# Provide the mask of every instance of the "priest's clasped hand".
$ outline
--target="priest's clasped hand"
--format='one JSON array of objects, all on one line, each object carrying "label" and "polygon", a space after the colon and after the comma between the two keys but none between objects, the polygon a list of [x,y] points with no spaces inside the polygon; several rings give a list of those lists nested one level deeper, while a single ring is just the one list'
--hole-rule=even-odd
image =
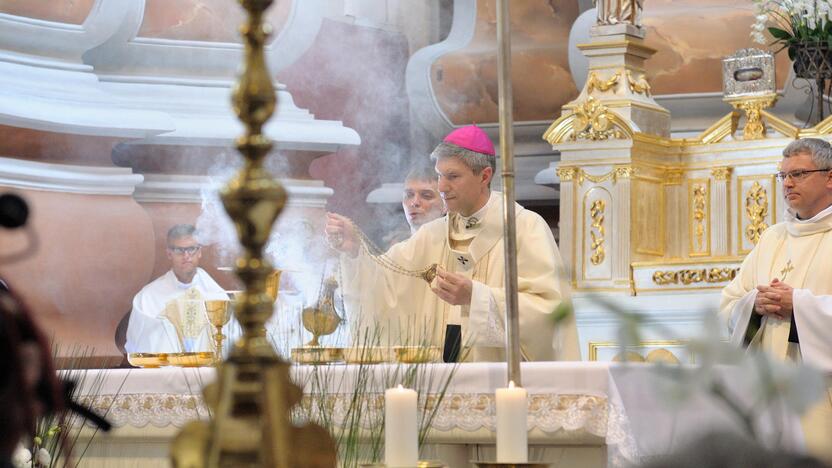
[{"label": "priest's clasped hand", "polygon": [[783,320],[790,316],[793,310],[793,288],[787,284],[776,278],[768,285],[760,285],[757,287],[758,293],[754,305],[754,310],[757,314],[764,315],[769,315],[775,318]]},{"label": "priest's clasped hand", "polygon": [[470,305],[473,287],[473,281],[460,274],[449,272],[440,267],[437,270],[437,275],[431,288],[432,290],[439,298],[452,305]]},{"label": "priest's clasped hand", "polygon": [[327,217],[326,224],[324,229],[327,241],[332,248],[342,252],[347,253],[353,257],[358,255],[359,241],[354,229],[354,225],[350,219],[338,214],[327,212]]}]

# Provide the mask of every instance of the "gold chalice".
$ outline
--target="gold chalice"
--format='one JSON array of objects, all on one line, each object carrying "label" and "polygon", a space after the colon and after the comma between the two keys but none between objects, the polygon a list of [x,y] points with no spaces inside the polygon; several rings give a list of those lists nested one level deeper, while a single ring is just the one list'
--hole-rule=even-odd
[{"label": "gold chalice", "polygon": [[204,300],[206,315],[209,323],[216,328],[216,332],[214,336],[216,347],[216,362],[219,363],[223,359],[222,347],[225,337],[221,329],[229,322],[231,315],[229,305],[230,301],[226,300]]},{"label": "gold chalice", "polygon": [[280,278],[282,271],[278,269],[274,269],[274,271],[266,277],[265,284],[266,293],[271,297],[273,303],[277,301],[280,281]]}]

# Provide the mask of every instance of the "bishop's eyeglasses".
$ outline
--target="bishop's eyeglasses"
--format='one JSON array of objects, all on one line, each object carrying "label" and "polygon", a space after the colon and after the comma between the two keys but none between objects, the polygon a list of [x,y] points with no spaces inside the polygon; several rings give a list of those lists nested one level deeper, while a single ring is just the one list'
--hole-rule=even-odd
[{"label": "bishop's eyeglasses", "polygon": [[810,173],[819,172],[827,172],[832,171],[829,167],[825,169],[807,170],[796,170],[788,172],[778,172],[774,175],[779,182],[783,182],[787,179],[794,181],[799,181],[807,177]]},{"label": "bishop's eyeglasses", "polygon": [[172,246],[168,247],[169,250],[178,255],[183,255],[187,254],[190,255],[194,255],[202,246],[197,245],[195,246],[184,247]]}]

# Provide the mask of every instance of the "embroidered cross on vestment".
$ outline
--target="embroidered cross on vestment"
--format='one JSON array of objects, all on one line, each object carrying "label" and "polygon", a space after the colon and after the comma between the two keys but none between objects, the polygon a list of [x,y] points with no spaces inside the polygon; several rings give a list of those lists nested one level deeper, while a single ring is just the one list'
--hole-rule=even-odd
[{"label": "embroidered cross on vestment", "polygon": [[786,265],[782,270],[781,268],[780,274],[781,278],[780,279],[781,282],[785,280],[786,275],[790,272],[794,270],[794,267],[791,260],[788,260]]}]

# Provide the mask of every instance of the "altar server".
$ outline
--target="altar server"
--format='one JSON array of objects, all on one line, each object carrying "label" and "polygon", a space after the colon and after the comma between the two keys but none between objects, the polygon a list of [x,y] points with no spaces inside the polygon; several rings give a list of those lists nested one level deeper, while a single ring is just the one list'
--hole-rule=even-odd
[{"label": "altar server", "polygon": [[[793,141],[785,148],[777,179],[782,181],[787,207],[784,222],[772,226],[763,232],[758,243],[745,259],[737,276],[722,292],[721,313],[731,333],[731,340],[738,345],[758,346],[779,359],[802,360],[828,373],[832,373],[832,252],[832,148],[828,142],[813,137]],[[832,463],[832,389],[824,400],[803,418],[807,444],[812,451]]]},{"label": "altar server", "polygon": [[[389,261],[383,265],[367,256],[351,221],[339,215],[329,213],[325,230],[331,244],[342,252],[343,291],[347,304],[355,304],[350,312],[399,318],[400,342],[419,344],[428,341],[439,346],[442,342],[446,323],[462,325],[463,343],[472,345],[471,359],[481,361],[505,360],[505,312],[503,221],[501,194],[489,189],[496,165],[495,148],[486,133],[476,126],[465,126],[450,133],[431,155],[438,177],[438,189],[448,209],[448,215],[421,226],[409,240],[394,245],[385,255]],[[566,286],[559,253],[550,228],[538,214],[516,205],[517,255],[521,354],[525,360],[579,360],[577,331],[573,316],[556,325],[551,315],[562,301]],[[430,286],[422,279],[401,274],[403,269],[413,271],[426,268],[434,263],[439,264],[438,275]]]},{"label": "altar server", "polygon": [[[201,246],[197,240],[194,226],[186,224],[174,225],[168,232],[166,254],[171,263],[170,270],[144,287],[134,298],[126,336],[125,350],[129,353],[136,352],[151,353],[174,352],[213,351],[213,346],[203,300],[228,299],[223,289],[198,265],[201,258]],[[239,326],[232,320],[223,332],[229,338],[239,335]]]}]

